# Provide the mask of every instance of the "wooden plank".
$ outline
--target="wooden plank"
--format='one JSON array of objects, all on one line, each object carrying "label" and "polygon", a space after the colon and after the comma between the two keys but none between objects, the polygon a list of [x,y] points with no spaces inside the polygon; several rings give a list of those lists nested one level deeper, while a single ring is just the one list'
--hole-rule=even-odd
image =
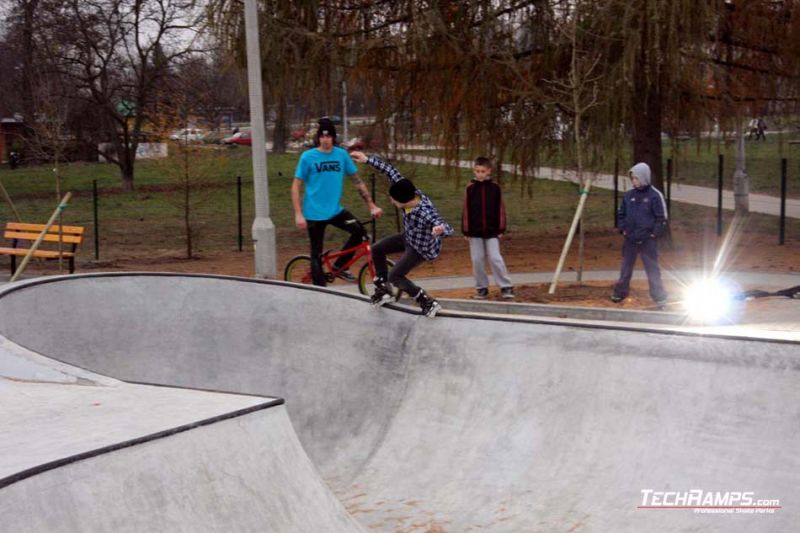
[{"label": "wooden plank", "polygon": [[[9,222],[5,225],[7,230],[15,230],[32,231],[38,234],[44,229],[45,224],[22,223],[14,222]],[[84,234],[85,228],[81,226],[63,226],[53,225],[47,233],[58,233],[60,228],[63,228],[64,233]]]},{"label": "wooden plank", "polygon": [[[14,231],[6,231],[3,236],[7,239],[18,239],[32,241],[38,238],[39,234],[35,233],[26,233]],[[72,235],[65,233],[62,237],[64,243],[69,244],[81,244],[83,237]],[[48,233],[43,238],[44,241],[53,242],[59,242],[59,235]]]},{"label": "wooden plank", "polygon": [[[23,256],[27,254],[28,250],[27,248],[0,248],[0,255],[8,255]],[[48,258],[56,258],[60,255],[58,251],[42,250],[38,250],[33,253],[33,257]],[[74,257],[75,253],[65,251],[61,255],[65,258]]]}]

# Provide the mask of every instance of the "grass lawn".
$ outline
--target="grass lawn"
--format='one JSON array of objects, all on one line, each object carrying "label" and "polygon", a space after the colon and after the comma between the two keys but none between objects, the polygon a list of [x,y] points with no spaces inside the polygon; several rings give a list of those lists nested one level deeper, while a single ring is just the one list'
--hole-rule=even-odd
[{"label": "grass lawn", "polygon": [[[64,213],[64,224],[86,225],[88,233],[79,257],[84,263],[94,261],[94,224],[91,183],[96,179],[99,192],[100,261],[159,255],[184,256],[186,239],[183,218],[182,158],[176,157],[166,161],[138,161],[136,167],[135,192],[123,192],[117,166],[98,163],[78,163],[61,167],[62,191],[73,191],[73,200]],[[250,149],[238,148],[195,153],[189,157],[193,188],[190,196],[194,254],[237,250],[238,241],[236,176],[243,177],[242,195],[245,248],[251,247],[250,228],[254,215],[254,208]],[[566,234],[578,200],[577,187],[568,183],[505,177],[503,181],[510,232]],[[52,168],[43,165],[10,170],[0,169],[0,178],[25,222],[46,222],[57,203]],[[279,249],[303,247],[307,244],[307,233],[294,227],[290,188],[298,154],[270,155],[268,159],[271,217],[276,226]],[[432,199],[444,217],[459,232],[463,189],[472,174],[468,169],[459,170],[456,176],[447,176],[444,170],[434,166],[399,163],[398,168]],[[613,232],[613,192],[595,190],[587,203],[583,227],[590,232]],[[715,212],[711,209],[673,203],[672,223],[676,227],[715,227]],[[387,195],[387,179],[378,174],[376,201],[387,213],[379,222],[377,233],[380,238],[395,231],[396,217]],[[773,217],[752,215],[748,220],[748,229],[765,232],[765,239],[777,239],[777,220]],[[351,185],[346,184],[343,205],[360,217],[368,217],[366,207]],[[330,247],[339,247],[342,237],[339,231],[328,231]],[[800,222],[789,220],[786,235],[800,235]],[[0,212],[0,223],[12,220],[12,212],[5,206]],[[369,184],[371,171],[361,166],[361,175]],[[730,214],[726,214],[726,225],[730,220]]]},{"label": "grass lawn", "polygon": [[[672,158],[674,182],[717,188],[718,156],[723,155],[723,188],[732,189],[736,155],[735,144],[730,140],[720,143],[714,137],[673,142],[665,139],[663,145],[664,169],[666,173],[666,160]],[[750,191],[777,196],[780,192],[781,158],[787,158],[788,197],[800,198],[800,144],[789,144],[789,141],[800,140],[800,133],[785,134],[768,134],[766,141],[746,141],[746,154],[745,167],[750,180]],[[614,154],[597,152],[588,154],[588,168],[602,172],[614,173]],[[574,158],[569,154],[557,151],[540,153],[540,166],[574,167]],[[619,157],[620,172],[624,173],[632,164],[631,148],[625,147]],[[441,150],[416,150],[407,152],[438,157],[444,156]],[[469,160],[480,155],[464,151],[460,157],[464,160]]]}]

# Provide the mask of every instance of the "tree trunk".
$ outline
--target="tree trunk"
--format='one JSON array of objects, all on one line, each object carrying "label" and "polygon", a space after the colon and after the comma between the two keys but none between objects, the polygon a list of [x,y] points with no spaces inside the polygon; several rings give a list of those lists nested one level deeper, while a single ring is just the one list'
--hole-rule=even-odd
[{"label": "tree trunk", "polygon": [[647,163],[651,170],[651,184],[663,192],[661,125],[662,121],[662,113],[660,95],[652,90],[648,92],[644,91],[637,91],[638,97],[633,98],[633,124],[632,133],[633,155],[633,164],[641,162]]},{"label": "tree trunk", "polygon": [[34,25],[37,15],[37,11],[39,0],[28,0],[23,3],[24,17],[22,36],[22,62],[23,66],[21,74],[22,78],[22,107],[23,117],[26,124],[31,125],[35,123],[34,112],[34,82],[33,77],[37,67],[34,63],[34,52],[36,48],[34,45]]},{"label": "tree trunk", "polygon": [[278,154],[284,154],[286,151],[287,128],[286,111],[286,101],[285,97],[281,96],[278,102],[276,112],[276,119],[273,131],[273,145],[272,152]]},{"label": "tree trunk", "polygon": [[585,236],[583,220],[583,215],[581,214],[578,231],[579,236],[578,243],[578,258],[577,281],[578,285],[583,286],[583,276],[585,252]]},{"label": "tree trunk", "polygon": [[183,225],[186,230],[186,259],[192,259],[192,230],[191,207],[191,181],[189,178],[189,151],[187,147],[184,154],[183,181]]},{"label": "tree trunk", "polygon": [[655,33],[651,25],[655,23],[646,17],[641,32],[641,41],[633,74],[633,93],[631,97],[632,106],[633,164],[643,162],[649,165],[651,172],[651,184],[663,192],[661,128],[662,124],[662,102],[660,88],[660,59],[658,51],[651,45]]},{"label": "tree trunk", "polygon": [[184,194],[184,199],[183,203],[184,211],[184,224],[186,240],[186,249],[187,259],[192,259],[193,255],[193,249],[191,221],[190,215],[191,208],[190,199],[191,185],[190,174],[189,153],[188,146],[184,145],[184,174],[183,178]]},{"label": "tree trunk", "polygon": [[119,161],[119,165],[122,177],[123,187],[124,190],[130,192],[134,190],[134,158],[129,155],[129,150],[123,149]]},{"label": "tree trunk", "polygon": [[[58,263],[59,273],[63,272],[64,268],[63,259],[64,248],[63,235],[63,228],[64,224],[63,219],[63,211],[58,214],[58,223],[59,228],[58,237]],[[54,164],[53,173],[54,173],[56,194],[56,201],[60,203],[61,197],[61,183],[59,169],[59,162],[60,156],[58,147],[56,147],[53,164]]]}]

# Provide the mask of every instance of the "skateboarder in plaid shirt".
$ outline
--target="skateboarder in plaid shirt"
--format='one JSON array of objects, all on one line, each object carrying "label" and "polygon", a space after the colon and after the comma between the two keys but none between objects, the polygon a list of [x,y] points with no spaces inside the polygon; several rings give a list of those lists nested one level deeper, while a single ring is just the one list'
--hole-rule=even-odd
[{"label": "skateboarder in plaid shirt", "polygon": [[[393,204],[402,211],[404,232],[387,237],[372,246],[372,256],[376,271],[375,292],[371,298],[373,305],[380,306],[392,299],[391,284],[412,296],[420,305],[424,316],[434,317],[441,308],[439,303],[406,277],[409,272],[424,261],[431,261],[439,256],[441,249],[441,237],[451,235],[454,229],[444,221],[429,198],[420,191],[393,166],[374,156],[368,156],[362,152],[354,151],[350,155],[356,162],[368,164],[385,174],[391,182],[389,193]],[[386,257],[388,253],[404,252],[393,268],[389,273]]]}]

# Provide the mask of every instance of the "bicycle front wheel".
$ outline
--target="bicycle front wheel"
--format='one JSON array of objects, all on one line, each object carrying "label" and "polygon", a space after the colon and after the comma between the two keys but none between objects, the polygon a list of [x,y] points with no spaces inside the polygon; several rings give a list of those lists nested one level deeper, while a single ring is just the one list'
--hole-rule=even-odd
[{"label": "bicycle front wheel", "polygon": [[310,256],[304,255],[298,255],[291,259],[286,266],[284,273],[284,280],[290,282],[306,284],[313,284],[313,280],[311,272],[311,260]]},{"label": "bicycle front wheel", "polygon": [[[374,292],[374,285],[372,277],[369,270],[369,263],[366,263],[361,269],[358,276],[358,287],[361,294],[365,295],[369,295]],[[390,259],[387,259],[387,264],[390,270],[395,266],[395,262]]]}]

